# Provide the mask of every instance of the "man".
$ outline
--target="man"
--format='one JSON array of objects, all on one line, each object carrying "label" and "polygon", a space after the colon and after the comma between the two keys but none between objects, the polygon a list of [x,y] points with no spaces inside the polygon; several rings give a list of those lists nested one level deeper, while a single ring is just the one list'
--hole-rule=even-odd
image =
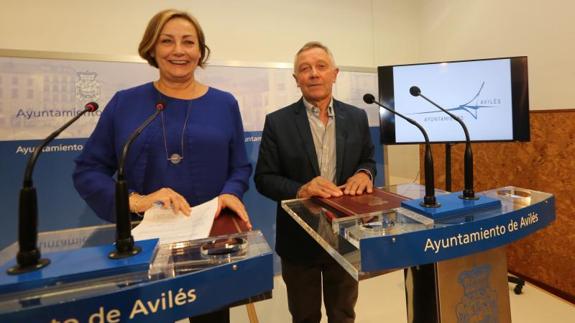
[{"label": "man", "polygon": [[354,322],[355,316],[354,308],[358,294],[358,283],[320,247],[280,206],[280,200],[317,196],[326,198],[340,196],[344,194],[354,195],[372,192],[373,186],[372,180],[375,175],[374,147],[371,140],[367,118],[365,111],[338,101],[332,98],[332,89],[339,71],[328,48],[318,42],[311,42],[304,45],[296,54],[294,66],[294,78],[304,97],[297,102],[266,116],[255,176],[256,187],[260,193],[278,202],[276,224],[276,251],[281,258],[283,278],[287,288],[289,309],[294,322],[320,322],[322,290],[329,322]]}]

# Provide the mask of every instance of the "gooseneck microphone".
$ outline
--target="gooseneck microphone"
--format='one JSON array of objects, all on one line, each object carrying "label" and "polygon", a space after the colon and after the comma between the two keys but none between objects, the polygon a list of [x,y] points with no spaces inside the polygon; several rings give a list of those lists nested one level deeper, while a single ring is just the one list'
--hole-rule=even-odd
[{"label": "gooseneck microphone", "polygon": [[125,164],[130,147],[134,141],[141,133],[165,108],[165,105],[162,101],[155,104],[156,112],[146,119],[130,136],[124,145],[119,162],[115,192],[116,216],[116,250],[110,252],[109,257],[113,259],[120,259],[132,256],[137,254],[141,251],[141,247],[135,246],[133,237],[131,234],[131,214],[129,208],[129,197],[127,180],[125,178]]},{"label": "gooseneck microphone", "polygon": [[433,160],[431,151],[430,142],[426,131],[421,125],[411,118],[407,117],[375,100],[375,98],[372,94],[366,93],[363,97],[364,102],[368,104],[372,104],[374,103],[384,109],[404,119],[418,128],[424,136],[425,142],[425,156],[424,160],[425,180],[425,195],[420,205],[429,208],[435,208],[440,206],[436,199],[435,195],[434,174]]},{"label": "gooseneck microphone", "polygon": [[59,134],[87,112],[95,112],[98,108],[98,104],[94,102],[90,102],[85,105],[83,110],[61,127],[52,133],[36,146],[32,154],[28,160],[24,175],[23,186],[20,191],[19,202],[19,222],[18,231],[19,237],[18,241],[19,245],[19,250],[16,257],[17,261],[16,265],[8,269],[7,273],[13,275],[20,274],[36,270],[44,267],[50,264],[50,260],[46,258],[41,258],[41,253],[37,246],[38,234],[38,216],[37,197],[36,190],[33,184],[32,176],[35,164],[44,147],[59,135]]},{"label": "gooseneck microphone", "polygon": [[419,96],[439,109],[447,114],[460,124],[465,134],[466,142],[465,152],[464,159],[464,188],[463,193],[460,198],[468,200],[473,200],[478,199],[475,195],[474,191],[473,178],[473,158],[470,138],[468,130],[464,122],[460,118],[437,104],[422,94],[420,88],[416,86],[412,86],[409,91],[411,95],[416,97]]}]

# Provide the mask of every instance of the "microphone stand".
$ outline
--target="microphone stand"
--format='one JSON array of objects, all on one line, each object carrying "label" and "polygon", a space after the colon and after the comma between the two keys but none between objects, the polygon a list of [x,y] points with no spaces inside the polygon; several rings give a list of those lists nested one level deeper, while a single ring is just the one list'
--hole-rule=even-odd
[{"label": "microphone stand", "polygon": [[61,127],[52,133],[39,144],[35,148],[33,153],[28,160],[24,175],[23,186],[20,191],[19,200],[19,222],[18,231],[19,237],[18,241],[19,245],[19,250],[17,254],[17,264],[6,271],[11,275],[16,275],[37,270],[42,268],[50,264],[49,258],[41,258],[41,253],[37,246],[38,234],[38,218],[37,195],[32,178],[33,171],[38,158],[45,146],[58,136],[59,134],[87,112],[92,112],[98,110],[98,104],[93,101],[85,105],[85,109],[74,117]]},{"label": "microphone stand", "polygon": [[150,123],[162,112],[165,107],[163,103],[158,103],[156,106],[156,112],[145,120],[146,121],[132,133],[124,145],[119,164],[115,189],[116,219],[116,249],[108,254],[109,258],[114,259],[120,259],[130,257],[135,255],[142,251],[140,247],[135,245],[133,237],[131,234],[131,213],[129,209],[129,197],[127,180],[125,178],[125,163],[130,147],[133,142]]},{"label": "microphone stand", "polygon": [[424,164],[425,180],[425,195],[420,205],[427,208],[435,208],[440,207],[440,203],[437,202],[435,195],[434,172],[433,161],[429,139],[426,131],[421,125],[412,119],[401,114],[393,109],[389,108],[375,100],[374,96],[370,94],[365,94],[363,98],[365,103],[370,104],[374,103],[380,107],[394,114],[399,116],[418,128],[424,136],[425,142]]},{"label": "microphone stand", "polygon": [[416,96],[420,96],[427,101],[439,109],[447,114],[460,124],[464,131],[465,136],[466,140],[466,144],[464,158],[464,187],[463,194],[459,197],[466,200],[475,200],[479,198],[475,196],[473,185],[473,158],[470,138],[468,130],[466,126],[460,118],[437,104],[422,94],[420,89],[416,86],[411,86],[410,91],[411,95]]},{"label": "microphone stand", "polygon": [[445,180],[445,190],[449,192],[451,192],[452,187],[451,160],[451,149],[453,144],[451,143],[446,143],[445,146],[445,171],[446,175]]}]

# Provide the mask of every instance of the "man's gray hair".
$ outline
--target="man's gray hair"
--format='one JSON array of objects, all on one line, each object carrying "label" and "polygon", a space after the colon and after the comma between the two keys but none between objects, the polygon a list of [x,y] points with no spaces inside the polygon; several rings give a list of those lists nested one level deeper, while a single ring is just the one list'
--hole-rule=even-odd
[{"label": "man's gray hair", "polygon": [[329,48],[320,42],[318,41],[310,41],[303,45],[298,51],[295,56],[294,61],[294,72],[296,72],[296,65],[298,56],[303,52],[311,49],[318,48],[319,48],[323,50],[327,53],[330,58],[333,67],[336,67],[335,60],[332,53]]}]

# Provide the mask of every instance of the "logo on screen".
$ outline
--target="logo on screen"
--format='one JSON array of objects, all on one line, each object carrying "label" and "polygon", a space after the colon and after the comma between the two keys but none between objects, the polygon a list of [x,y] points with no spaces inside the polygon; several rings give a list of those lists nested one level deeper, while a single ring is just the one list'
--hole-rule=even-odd
[{"label": "logo on screen", "polygon": [[[500,98],[479,98],[485,86],[485,82],[482,83],[475,95],[471,99],[466,102],[455,107],[449,108],[444,109],[451,112],[461,112],[469,114],[473,118],[477,120],[478,118],[478,113],[480,109],[484,109],[495,108],[502,103]],[[423,111],[425,112],[412,113],[415,114],[421,114],[440,113],[444,113],[440,110],[436,109],[437,110]],[[451,120],[451,117],[446,116],[439,119]],[[426,120],[427,121],[440,121],[438,120]],[[462,116],[459,117],[463,118]]]}]

